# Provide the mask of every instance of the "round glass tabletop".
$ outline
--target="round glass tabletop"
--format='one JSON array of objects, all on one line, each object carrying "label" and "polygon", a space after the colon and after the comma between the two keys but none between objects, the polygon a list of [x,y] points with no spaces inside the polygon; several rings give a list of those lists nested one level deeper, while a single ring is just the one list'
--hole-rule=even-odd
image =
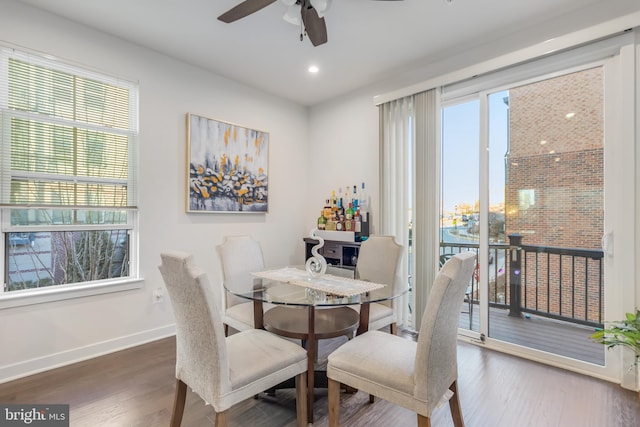
[{"label": "round glass tabletop", "polygon": [[[338,306],[359,305],[389,300],[399,297],[408,291],[407,287],[395,293],[392,286],[381,285],[378,289],[356,293],[361,289],[360,285],[365,284],[375,287],[376,284],[328,274],[312,278],[306,279],[304,271],[288,268],[279,270],[273,270],[265,273],[277,272],[278,274],[265,274],[268,278],[255,277],[252,290],[240,289],[225,285],[225,289],[232,294],[245,299],[278,305],[305,306]],[[286,270],[287,275],[279,274],[279,272]]]}]

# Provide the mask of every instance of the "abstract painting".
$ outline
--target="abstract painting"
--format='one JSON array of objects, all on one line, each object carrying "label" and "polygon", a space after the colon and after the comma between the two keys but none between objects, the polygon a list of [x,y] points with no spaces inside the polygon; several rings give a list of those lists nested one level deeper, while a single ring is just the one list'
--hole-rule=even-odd
[{"label": "abstract painting", "polygon": [[187,114],[187,160],[188,166],[187,195],[187,212],[194,213],[268,213],[268,177],[269,133],[191,114]]}]

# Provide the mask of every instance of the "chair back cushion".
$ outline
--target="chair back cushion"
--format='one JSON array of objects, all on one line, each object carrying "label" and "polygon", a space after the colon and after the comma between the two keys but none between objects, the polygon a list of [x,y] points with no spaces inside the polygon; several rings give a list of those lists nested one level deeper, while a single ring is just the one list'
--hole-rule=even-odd
[{"label": "chair back cushion", "polygon": [[205,273],[195,265],[191,255],[181,252],[163,252],[161,256],[162,263],[159,268],[167,288],[176,322],[176,378],[181,380],[208,402],[214,402],[217,396],[227,393],[231,390],[226,344],[222,319],[214,294]]},{"label": "chair back cushion", "polygon": [[396,288],[400,286],[399,269],[402,250],[402,246],[396,242],[394,236],[380,235],[371,235],[368,239],[361,244],[356,267],[356,278],[369,281],[388,285],[389,287],[375,292],[387,294],[395,293]]},{"label": "chair back cushion", "polygon": [[[229,289],[233,289],[239,292],[250,292],[253,288],[254,278],[251,273],[264,270],[265,267],[263,255],[260,244],[249,236],[241,235],[243,236],[226,236],[222,244],[217,247],[222,269],[222,276],[224,285]],[[247,301],[226,292],[226,308]]]},{"label": "chair back cushion", "polygon": [[435,405],[445,393],[450,385],[457,377],[457,337],[458,321],[462,304],[476,261],[476,255],[472,252],[464,252],[449,259],[438,273],[431,291],[422,319],[419,331],[415,370],[415,396],[421,400],[425,400]]}]

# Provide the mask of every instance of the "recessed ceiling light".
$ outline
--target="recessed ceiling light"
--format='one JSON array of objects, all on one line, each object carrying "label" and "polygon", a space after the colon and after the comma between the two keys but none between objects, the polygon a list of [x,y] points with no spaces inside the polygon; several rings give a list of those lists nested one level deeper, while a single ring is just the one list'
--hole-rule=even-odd
[{"label": "recessed ceiling light", "polygon": [[573,118],[575,115],[575,113],[573,112],[568,113],[566,114],[566,118],[569,119]]},{"label": "recessed ceiling light", "polygon": [[317,66],[313,65],[311,65],[310,67],[309,65],[308,72],[309,72],[314,74],[319,72],[319,68]]},{"label": "recessed ceiling light", "polygon": [[544,145],[548,142],[546,140],[542,140],[541,142],[540,140],[540,145]]}]

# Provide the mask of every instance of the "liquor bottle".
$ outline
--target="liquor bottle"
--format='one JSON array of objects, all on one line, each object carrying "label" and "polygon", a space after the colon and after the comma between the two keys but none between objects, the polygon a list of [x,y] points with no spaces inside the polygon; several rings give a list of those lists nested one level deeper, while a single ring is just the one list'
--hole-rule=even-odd
[{"label": "liquor bottle", "polygon": [[363,221],[366,221],[366,213],[368,212],[369,206],[368,196],[365,189],[365,184],[363,181],[362,184],[361,190],[359,196],[359,208],[361,215]]},{"label": "liquor bottle", "polygon": [[346,217],[345,222],[345,230],[348,231],[355,231],[355,213],[356,211],[352,203],[350,203],[348,208]]},{"label": "liquor bottle", "polygon": [[357,186],[355,185],[354,184],[353,189],[352,206],[354,211],[357,210],[359,202],[357,192]]},{"label": "liquor bottle", "polygon": [[349,203],[348,207],[345,213],[345,219],[347,220],[351,220],[353,217],[354,212],[353,209],[352,203]]},{"label": "liquor bottle", "polygon": [[318,230],[324,230],[326,229],[327,219],[324,215],[324,210],[322,210],[317,220],[317,226]]},{"label": "liquor bottle", "polygon": [[326,219],[330,219],[332,216],[332,211],[329,198],[328,200],[327,198],[326,201],[323,211],[323,215]]},{"label": "liquor bottle", "polygon": [[331,201],[331,208],[334,214],[338,209],[337,202],[336,191],[334,190],[332,190]]},{"label": "liquor bottle", "polygon": [[341,216],[339,220],[336,223],[336,231],[343,231],[344,229],[344,220],[342,216]]},{"label": "liquor bottle", "polygon": [[354,220],[345,218],[344,225],[344,231],[354,231],[353,222],[353,221]]}]

